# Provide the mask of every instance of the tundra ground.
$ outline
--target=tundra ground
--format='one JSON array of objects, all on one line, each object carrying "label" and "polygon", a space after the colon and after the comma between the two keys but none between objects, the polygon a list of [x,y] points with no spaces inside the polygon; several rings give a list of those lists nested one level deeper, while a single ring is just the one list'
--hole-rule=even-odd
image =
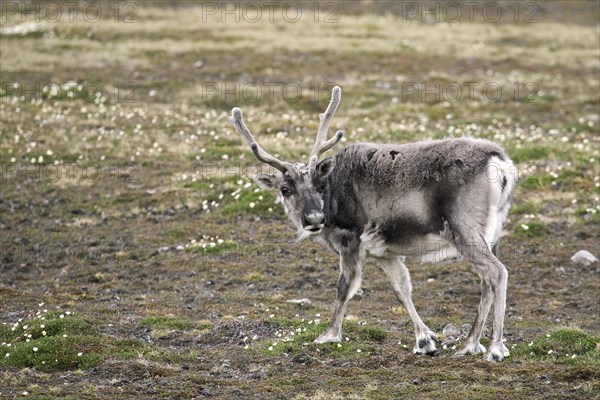
[{"label": "tundra ground", "polygon": [[[538,4],[537,22],[469,20],[453,24],[421,21],[381,12],[337,9],[331,21],[323,21],[330,8],[292,23],[278,14],[252,22],[227,20],[191,4],[138,4],[130,24],[110,13],[97,21],[31,22],[27,15],[9,14],[0,31],[2,185],[0,195],[0,398],[63,399],[189,399],[193,398],[336,399],[594,398],[600,391],[599,264],[575,265],[569,259],[577,250],[587,249],[599,256],[600,223],[598,6],[592,2]],[[472,324],[479,298],[479,280],[465,261],[447,265],[411,264],[415,305],[428,326],[440,334],[439,356],[414,356],[412,323],[397,302],[382,271],[367,265],[361,293],[350,303],[341,344],[312,344],[332,314],[338,259],[313,242],[294,243],[294,231],[272,193],[257,189],[250,178],[261,167],[227,121],[232,106],[242,106],[248,125],[264,148],[291,162],[306,160],[333,82],[343,87],[343,99],[331,128],[347,131],[342,146],[356,141],[397,142],[467,135],[491,139],[503,145],[523,175],[503,234],[500,257],[510,270],[505,335],[512,355],[500,364],[484,362],[481,356],[452,358],[465,336],[443,337],[444,326]]]}]

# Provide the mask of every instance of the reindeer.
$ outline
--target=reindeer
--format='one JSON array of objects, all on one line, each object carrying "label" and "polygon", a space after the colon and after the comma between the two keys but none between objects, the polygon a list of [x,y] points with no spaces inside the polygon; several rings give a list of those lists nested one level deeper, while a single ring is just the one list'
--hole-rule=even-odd
[{"label": "reindeer", "polygon": [[[333,317],[328,329],[316,339],[315,343],[338,342],[342,336],[342,322],[348,301],[354,296],[361,284],[363,266],[369,261],[377,263],[388,277],[397,298],[405,308],[414,326],[416,341],[413,353],[433,355],[436,351],[436,335],[420,318],[411,299],[412,284],[405,260],[415,259],[424,262],[438,262],[462,256],[469,261],[481,280],[481,297],[475,321],[464,345],[455,355],[483,354],[486,361],[500,361],[510,354],[503,343],[503,333],[508,271],[497,257],[499,236],[509,209],[511,196],[517,179],[513,164],[501,147],[490,141],[465,137],[461,138],[423,141],[400,145],[392,144],[355,143],[339,151],[334,157],[318,159],[341,140],[344,131],[338,131],[331,139],[327,139],[330,122],[341,101],[341,89],[335,86],[327,110],[320,117],[320,123],[314,146],[306,163],[293,163],[282,161],[263,150],[246,126],[239,108],[233,108],[230,121],[251,149],[257,159],[277,169],[279,173],[255,175],[254,179],[260,187],[277,190],[287,215],[297,228],[299,239],[312,238],[324,244],[340,256],[340,269]],[[493,302],[494,307],[492,339],[487,351],[479,340]]]}]

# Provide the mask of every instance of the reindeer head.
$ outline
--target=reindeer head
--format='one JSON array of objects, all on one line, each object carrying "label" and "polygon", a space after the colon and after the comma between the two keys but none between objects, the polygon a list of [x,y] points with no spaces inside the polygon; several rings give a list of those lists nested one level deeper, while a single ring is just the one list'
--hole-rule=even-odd
[{"label": "reindeer head", "polygon": [[325,179],[335,168],[335,157],[327,158],[319,162],[319,157],[326,151],[332,148],[343,137],[343,131],[338,131],[334,137],[327,140],[329,126],[332,118],[339,105],[341,97],[341,89],[336,85],[332,91],[331,100],[325,112],[320,115],[320,123],[315,144],[306,163],[293,163],[282,161],[267,153],[256,141],[246,126],[243,120],[241,111],[238,107],[233,108],[230,121],[252,150],[257,159],[276,168],[281,173],[271,174],[257,174],[254,179],[260,187],[279,190],[281,200],[288,216],[298,228],[300,239],[317,234],[323,229],[325,220],[323,209],[323,186]]}]

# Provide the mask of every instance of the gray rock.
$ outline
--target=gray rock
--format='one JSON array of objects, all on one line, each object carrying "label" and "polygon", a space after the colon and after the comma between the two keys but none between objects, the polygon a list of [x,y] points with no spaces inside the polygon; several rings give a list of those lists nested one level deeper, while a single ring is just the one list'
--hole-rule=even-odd
[{"label": "gray rock", "polygon": [[443,331],[443,335],[448,338],[451,337],[458,337],[460,334],[460,332],[457,327],[452,324],[448,324],[444,327]]},{"label": "gray rock", "polygon": [[316,359],[305,353],[300,353],[292,358],[293,363],[308,365],[315,363]]},{"label": "gray rock", "polygon": [[571,257],[571,261],[577,264],[588,266],[596,262],[598,262],[598,259],[592,254],[589,251],[585,250],[581,250],[577,252]]}]

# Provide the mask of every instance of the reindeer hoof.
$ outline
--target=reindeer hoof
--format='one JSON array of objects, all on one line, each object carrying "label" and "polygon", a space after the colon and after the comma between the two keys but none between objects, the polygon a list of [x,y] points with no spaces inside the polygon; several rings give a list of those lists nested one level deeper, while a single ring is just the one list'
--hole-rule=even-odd
[{"label": "reindeer hoof", "polygon": [[484,358],[486,361],[499,362],[503,360],[504,358],[509,356],[510,354],[508,350],[503,343],[499,342],[491,344],[489,349],[487,353],[485,354]]},{"label": "reindeer hoof", "polygon": [[319,344],[331,342],[340,342],[341,340],[341,335],[330,331],[327,331],[322,334],[316,339],[315,338],[314,343],[319,343]]},{"label": "reindeer hoof", "polygon": [[473,343],[469,343],[463,348],[455,353],[455,357],[465,356],[475,354],[484,353],[486,352],[486,348],[484,346],[477,342]]},{"label": "reindeer hoof", "polygon": [[427,331],[425,335],[421,337],[417,340],[417,344],[413,350],[413,353],[419,355],[436,355],[436,350],[437,350],[435,345],[436,337],[435,333],[431,331]]}]

